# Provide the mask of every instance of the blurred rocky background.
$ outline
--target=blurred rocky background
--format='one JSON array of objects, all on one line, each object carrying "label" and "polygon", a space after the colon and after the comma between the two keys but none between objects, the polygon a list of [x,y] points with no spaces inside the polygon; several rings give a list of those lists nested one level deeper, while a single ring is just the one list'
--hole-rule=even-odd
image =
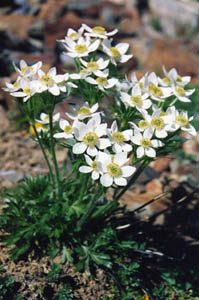
[{"label": "blurred rocky background", "polygon": [[[30,65],[42,60],[44,69],[48,70],[52,66],[56,66],[61,74],[64,69],[74,70],[73,61],[62,54],[63,49],[57,40],[64,38],[68,28],[78,29],[84,23],[90,26],[104,26],[108,31],[118,27],[119,32],[116,36],[117,42],[128,42],[130,46],[130,52],[135,56],[128,63],[121,67],[129,76],[132,71],[137,71],[138,78],[148,71],[154,71],[162,76],[162,64],[168,69],[174,66],[181,75],[190,75],[192,79],[192,84],[199,85],[199,0],[85,0],[0,0],[0,87],[4,87],[6,81],[15,80],[17,76],[13,67],[13,62],[17,65],[22,58]],[[17,118],[19,112],[15,100],[9,94],[0,89],[0,135],[1,139],[0,150],[0,184],[2,188],[9,187],[23,179],[25,175],[47,171],[40,152],[37,146],[30,138],[27,128],[23,124],[23,119]],[[163,191],[163,184],[165,178],[178,181],[198,182],[199,170],[197,163],[193,167],[190,162],[185,160],[184,165],[170,157],[166,159],[158,159],[144,175],[140,180],[149,196],[142,195],[144,200],[136,196],[135,198],[144,201]],[[191,155],[193,162],[198,161],[199,141],[198,136],[184,144],[183,156]],[[59,150],[58,156],[59,162],[63,163],[66,157],[65,151]],[[197,88],[195,98],[199,97]],[[199,111],[199,104],[194,109]],[[146,184],[152,181],[151,186]]]},{"label": "blurred rocky background", "polygon": [[[0,161],[0,190],[4,191],[7,187],[12,187],[23,180],[25,176],[38,173],[45,174],[47,170],[42,154],[37,145],[30,137],[27,126],[24,121],[16,102],[9,94],[1,89],[8,80],[14,81],[17,76],[13,67],[13,62],[17,65],[22,58],[30,65],[42,60],[44,70],[48,70],[52,66],[56,66],[60,74],[65,69],[73,70],[74,66],[72,60],[61,54],[63,50],[57,40],[64,38],[68,28],[78,29],[84,23],[90,26],[104,26],[108,31],[118,27],[119,32],[116,36],[116,42],[128,42],[130,46],[130,52],[135,56],[128,63],[120,67],[128,76],[134,70],[139,78],[146,72],[154,71],[162,76],[162,64],[168,69],[175,67],[181,75],[191,75],[193,84],[196,89],[193,105],[190,105],[197,131],[199,131],[199,0],[187,0],[27,0],[0,0]],[[134,189],[126,192],[121,201],[121,205],[126,205],[131,212],[151,200],[151,205],[145,206],[139,213],[146,226],[143,231],[149,237],[156,232],[152,226],[164,225],[172,234],[166,236],[160,230],[158,244],[162,245],[164,236],[165,248],[170,256],[188,257],[188,261],[198,261],[199,237],[199,224],[198,220],[199,212],[199,135],[184,143],[182,149],[168,157],[160,158],[154,161],[139,178]],[[66,151],[58,149],[57,155],[60,165],[66,161]],[[9,265],[14,270],[21,270],[21,266]],[[8,255],[1,251],[1,257],[8,259]],[[81,299],[95,299],[90,296]],[[32,274],[32,269],[28,272]]]}]

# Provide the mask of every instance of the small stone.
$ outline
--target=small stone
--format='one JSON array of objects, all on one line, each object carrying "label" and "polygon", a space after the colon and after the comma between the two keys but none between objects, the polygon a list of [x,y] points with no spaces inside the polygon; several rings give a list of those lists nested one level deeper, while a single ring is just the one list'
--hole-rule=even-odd
[{"label": "small stone", "polygon": [[8,170],[6,171],[0,171],[0,177],[3,177],[4,180],[9,181],[13,183],[16,183],[21,181],[22,179],[23,181],[24,175],[22,172],[14,170]]}]

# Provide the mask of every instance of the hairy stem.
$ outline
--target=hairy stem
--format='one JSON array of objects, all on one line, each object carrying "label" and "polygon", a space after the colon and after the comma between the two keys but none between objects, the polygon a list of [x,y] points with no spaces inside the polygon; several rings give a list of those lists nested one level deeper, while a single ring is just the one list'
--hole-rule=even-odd
[{"label": "hairy stem", "polygon": [[56,182],[58,192],[58,196],[60,196],[60,184],[59,171],[56,157],[55,150],[55,145],[53,135],[53,115],[52,110],[49,114],[49,118],[50,132],[50,142],[52,158],[53,163],[55,172]]},{"label": "hairy stem", "polygon": [[51,180],[52,180],[53,186],[54,184],[54,178],[52,168],[49,161],[48,157],[45,151],[45,149],[40,138],[36,128],[35,125],[36,124],[31,125],[33,126],[34,132],[36,136],[38,142],[43,154],[45,160],[48,167],[49,172]]}]

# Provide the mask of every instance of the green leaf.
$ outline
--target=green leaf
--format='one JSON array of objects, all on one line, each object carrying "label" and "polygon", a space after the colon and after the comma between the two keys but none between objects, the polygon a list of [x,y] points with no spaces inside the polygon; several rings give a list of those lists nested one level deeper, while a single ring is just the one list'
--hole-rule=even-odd
[{"label": "green leaf", "polygon": [[64,246],[62,251],[62,255],[61,259],[62,263],[64,263],[68,261],[72,263],[73,263],[72,251],[68,249]]}]

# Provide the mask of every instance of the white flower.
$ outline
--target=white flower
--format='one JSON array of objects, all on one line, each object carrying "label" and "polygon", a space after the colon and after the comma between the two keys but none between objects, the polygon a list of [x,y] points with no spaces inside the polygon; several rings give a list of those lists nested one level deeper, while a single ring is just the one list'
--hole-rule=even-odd
[{"label": "white flower", "polygon": [[136,170],[136,168],[131,166],[123,165],[128,162],[127,153],[128,152],[121,152],[114,155],[111,155],[103,152],[99,152],[98,155],[98,162],[99,170],[102,174],[100,178],[100,181],[102,185],[106,187],[110,187],[113,183],[120,186],[124,186],[128,183],[126,178],[132,175]]},{"label": "white flower", "polygon": [[112,47],[110,42],[107,38],[106,40],[104,40],[102,44],[103,50],[110,58],[111,62],[115,65],[118,63],[116,62],[124,63],[128,61],[134,55],[126,55],[125,53],[128,51],[129,45],[128,43],[120,43],[113,47]]},{"label": "white flower", "polygon": [[129,122],[129,124],[131,124],[134,128],[135,129],[138,131],[142,132],[146,130],[146,129],[150,127],[150,124],[145,120],[140,120],[137,126],[134,122]]},{"label": "white flower", "polygon": [[104,76],[104,73],[100,70],[103,70],[108,66],[109,62],[109,60],[103,60],[103,58],[99,58],[97,61],[93,61],[87,62],[82,59],[80,59],[80,61],[85,68],[84,67],[81,71],[81,73],[88,75],[93,74],[97,76],[98,77]]},{"label": "white flower", "polygon": [[131,95],[127,94],[128,93],[121,92],[121,99],[127,106],[136,107],[136,109],[140,110],[141,109],[149,109],[152,104],[151,100],[149,99],[148,98],[148,94],[146,93],[142,95],[142,92],[140,88],[139,84],[137,84],[132,88]]},{"label": "white flower", "polygon": [[[43,132],[47,132],[49,130],[49,126],[47,125],[42,124],[38,122],[35,122],[34,126],[35,126],[36,131],[39,133]],[[32,124],[29,128],[29,132],[31,135],[35,135],[35,132]]]},{"label": "white flower", "polygon": [[20,82],[22,78],[19,76],[16,81],[12,84],[8,82],[4,83],[6,84],[6,88],[2,88],[3,90],[12,93],[10,92],[15,92],[19,90],[20,88]]},{"label": "white flower", "polygon": [[38,81],[36,80],[32,80],[32,81],[24,79],[21,79],[20,82],[20,90],[18,90],[14,92],[11,93],[12,96],[17,97],[21,97],[25,98],[22,100],[25,102],[31,97],[35,94],[37,93],[41,93],[42,91],[42,89],[40,85],[38,85]]},{"label": "white flower", "polygon": [[60,128],[64,131],[63,132],[59,132],[54,134],[54,138],[64,138],[66,139],[73,138],[73,134],[74,132],[73,127],[67,120],[61,119],[59,123]]},{"label": "white flower", "polygon": [[166,125],[171,121],[171,115],[166,114],[160,109],[156,109],[158,110],[153,111],[152,115],[150,115],[145,111],[141,111],[143,115],[145,120],[150,126],[156,137],[160,138],[164,138],[167,137],[168,133],[167,134],[168,128]]},{"label": "white flower", "polygon": [[88,103],[87,101],[82,107],[81,105],[81,107],[77,105],[74,109],[72,106],[73,112],[74,113],[66,113],[66,114],[70,119],[75,120],[82,120],[89,117],[93,117],[95,114],[99,114],[96,112],[99,106],[98,103],[94,104],[91,108]]},{"label": "white flower", "polygon": [[65,92],[66,91],[65,82],[68,80],[69,76],[68,74],[61,75],[57,75],[56,73],[56,69],[57,68],[53,67],[46,73],[45,73],[41,70],[38,71],[39,80],[43,90],[44,91],[48,90],[49,92],[55,96],[61,95],[60,94],[61,91]]},{"label": "white flower", "polygon": [[97,38],[106,39],[108,39],[106,38],[112,36],[118,32],[118,30],[116,29],[112,30],[114,31],[108,32],[107,33],[106,29],[100,26],[97,26],[92,28],[91,29],[88,25],[84,24],[82,25],[83,29],[87,31],[85,34],[85,36],[93,37]]},{"label": "white flower", "polygon": [[160,87],[159,85],[159,81],[157,75],[153,72],[148,76],[147,81],[148,79],[148,88],[147,90],[150,96],[153,100],[160,101],[164,101],[165,98],[167,98],[172,95],[172,89],[169,87]]},{"label": "white flower", "polygon": [[176,69],[174,68],[173,68],[167,72],[167,71],[164,65],[163,67],[163,71],[165,76],[162,80],[163,84],[166,85],[173,85],[184,86],[188,84],[190,82],[191,78],[190,76],[184,76],[182,77],[178,74]]},{"label": "white flower", "polygon": [[94,160],[91,159],[88,155],[84,155],[86,162],[89,166],[81,166],[79,169],[80,172],[83,173],[92,173],[91,177],[93,180],[97,180],[99,178],[100,174],[98,167],[98,163],[96,159]]},{"label": "white flower", "polygon": [[153,135],[153,130],[150,128],[149,128],[145,130],[143,134],[139,131],[138,130],[134,130],[134,135],[131,139],[131,140],[134,144],[139,145],[139,146],[136,151],[137,157],[140,158],[145,155],[153,158],[156,156],[156,152],[154,149],[154,148],[161,147],[164,145],[160,140],[155,139],[151,139]]},{"label": "white flower", "polygon": [[191,135],[194,136],[196,135],[196,131],[195,129],[189,122],[193,120],[193,116],[189,118],[188,115],[189,114],[185,111],[183,111],[180,113],[178,112],[174,106],[167,108],[167,113],[171,115],[172,116],[171,123],[166,126],[168,126],[168,130],[173,132],[179,129],[180,129],[187,132]]},{"label": "white flower", "polygon": [[112,147],[113,151],[116,153],[122,152],[122,151],[126,152],[130,152],[132,150],[132,146],[125,141],[129,141],[132,135],[132,131],[131,129],[120,132],[118,129],[117,123],[118,122],[114,121],[110,129],[107,129],[107,133],[110,140],[113,146]]},{"label": "white flower", "polygon": [[36,74],[41,67],[42,66],[42,62],[39,62],[33,65],[29,66],[27,64],[24,60],[21,60],[19,64],[19,68],[14,64],[15,69],[20,76],[23,77],[30,77]]},{"label": "white flower", "polygon": [[191,101],[188,97],[194,93],[195,89],[186,90],[182,87],[178,85],[172,88],[173,89],[173,93],[178,99],[179,100],[182,102],[191,102]]},{"label": "white flower", "polygon": [[98,77],[95,79],[91,77],[84,78],[86,79],[84,80],[91,84],[96,85],[97,85],[100,90],[104,92],[106,90],[104,89],[109,89],[116,85],[118,82],[119,81],[115,78],[113,78],[107,79],[108,75],[108,73],[104,73],[102,77]]},{"label": "white flower", "polygon": [[76,140],[79,141],[73,147],[73,153],[77,154],[81,154],[87,151],[87,154],[91,156],[96,156],[98,152],[97,148],[98,149],[104,149],[110,146],[111,144],[108,138],[100,138],[105,135],[106,135],[107,125],[108,124],[99,124],[101,123],[101,119],[100,114],[96,114],[93,118],[89,120],[87,124],[85,124],[82,122],[76,121],[74,127],[74,131]]},{"label": "white flower", "polygon": [[[74,41],[79,39],[81,37],[84,30],[84,28],[82,27],[77,31],[76,31],[71,28],[68,29],[67,33],[65,38],[67,37],[68,38]],[[57,41],[61,42],[65,43],[65,39],[62,39],[63,40],[59,40]]]},{"label": "white flower", "polygon": [[83,57],[88,56],[90,52],[94,52],[99,47],[100,41],[101,40],[95,40],[92,44],[89,38],[80,37],[77,41],[73,41],[70,39],[66,37],[65,38],[64,47],[68,50],[67,55],[68,55],[73,58],[78,57]]},{"label": "white flower", "polygon": [[142,93],[146,93],[147,92],[148,84],[148,74],[145,74],[142,78],[138,80],[135,72],[132,72],[131,76],[131,80],[129,81],[128,79],[129,84],[133,87],[138,84],[142,92]]},{"label": "white flower", "polygon": [[[41,113],[40,116],[40,120],[35,120],[42,124],[49,124],[50,121],[49,116],[49,115],[45,113]],[[53,123],[58,121],[60,117],[60,113],[56,113],[55,116],[54,114],[52,119]]]}]

